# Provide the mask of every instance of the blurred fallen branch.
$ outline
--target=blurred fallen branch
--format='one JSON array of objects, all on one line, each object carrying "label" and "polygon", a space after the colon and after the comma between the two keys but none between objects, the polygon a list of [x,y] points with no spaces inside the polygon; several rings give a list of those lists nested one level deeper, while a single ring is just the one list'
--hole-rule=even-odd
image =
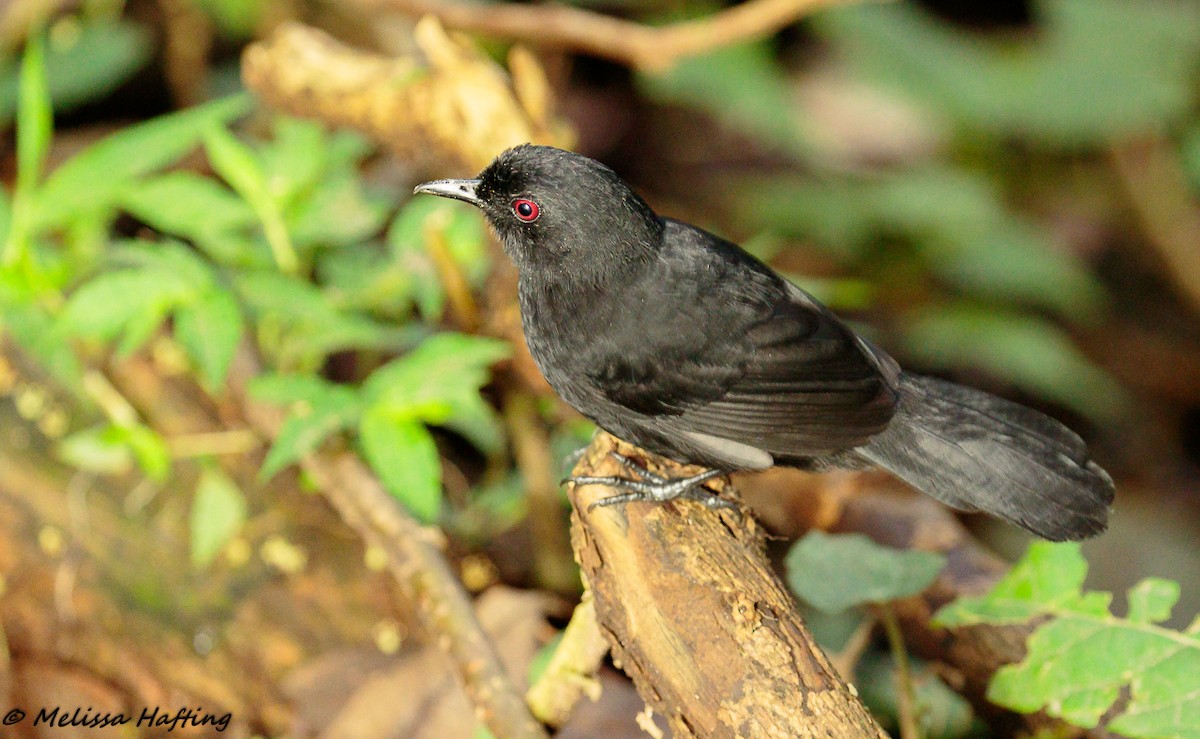
[{"label": "blurred fallen branch", "polygon": [[449,37],[434,17],[418,22],[413,34],[422,57],[391,58],[348,47],[321,31],[293,23],[281,25],[271,37],[248,47],[243,57],[244,83],[271,105],[296,115],[318,118],[331,125],[352,127],[375,139],[404,158],[474,175],[502,150],[526,142],[570,146],[570,131],[550,117],[548,85],[540,68],[524,50],[512,51],[512,81],[498,65],[469,43],[461,43]]},{"label": "blurred fallen branch", "polygon": [[1200,206],[1191,195],[1186,175],[1178,161],[1178,154],[1171,143],[1163,139],[1151,138],[1142,142],[1128,142],[1113,147],[1110,151],[1112,165],[1126,191],[1134,211],[1141,223],[1148,241],[1157,251],[1168,277],[1176,286],[1195,311],[1200,312],[1200,231]]},{"label": "blurred fallen branch", "polygon": [[[614,661],[631,676],[653,711],[666,715],[675,737],[710,736],[886,736],[815,643],[797,614],[794,601],[763,556],[763,531],[747,513],[725,510],[715,511],[689,500],[660,505],[637,504],[588,510],[590,503],[614,492],[602,486],[571,487],[568,493],[574,505],[572,544],[594,598],[598,623],[612,645]],[[603,433],[596,436],[574,474],[611,475],[623,472],[609,453],[617,449],[638,460],[645,454]],[[683,473],[686,468],[675,465],[668,472]]]},{"label": "blurred fallen branch", "polygon": [[837,533],[862,533],[889,547],[941,552],[948,562],[936,581],[921,594],[891,603],[909,650],[934,662],[947,684],[970,700],[991,726],[1002,733],[1034,733],[1047,728],[1057,736],[1108,736],[1102,731],[1085,732],[1042,714],[1019,714],[1003,710],[986,700],[987,685],[999,667],[1022,660],[1031,626],[983,624],[965,628],[945,629],[933,625],[932,616],[943,606],[960,597],[985,593],[1004,575],[1009,565],[985,548],[960,523],[953,512],[933,500],[905,489],[902,484],[882,473],[842,472],[811,476],[791,470],[780,469],[739,479],[739,488],[770,530],[792,538],[814,528]]},{"label": "blurred fallen branch", "polygon": [[448,27],[532,43],[566,48],[605,58],[646,71],[660,72],[670,68],[682,59],[736,43],[766,37],[817,9],[853,0],[751,0],[702,18],[659,27],[653,27],[567,6],[505,3],[478,3],[459,0],[354,0],[358,5],[376,9],[394,10],[414,17],[434,16]]},{"label": "blurred fallen branch", "polygon": [[[480,720],[498,737],[546,737],[543,727],[531,716],[523,699],[504,670],[494,648],[478,622],[470,598],[438,545],[440,531],[422,526],[398,505],[353,452],[329,450],[305,457],[301,466],[346,524],[358,534],[366,545],[377,547],[386,554],[389,570],[430,638],[447,654]],[[231,384],[244,399],[244,410],[248,421],[268,437],[273,437],[282,425],[283,414],[279,409],[256,403],[244,395],[244,381],[253,375],[250,353],[242,351],[231,374]]]},{"label": "blurred fallen branch", "polygon": [[569,719],[579,699],[586,696],[594,702],[599,699],[601,687],[597,674],[610,648],[598,626],[591,592],[587,591],[575,609],[558,645],[541,676],[527,691],[526,698],[535,716],[550,726],[560,727]]},{"label": "blurred fallen branch", "polygon": [[[356,533],[367,547],[376,547],[386,554],[388,567],[403,596],[432,642],[449,657],[458,677],[479,718],[498,737],[545,737],[544,729],[532,717],[477,620],[473,604],[439,546],[440,531],[422,526],[404,511],[352,452],[331,449],[306,457],[301,466],[338,515]],[[114,368],[118,385],[156,427],[173,433],[184,419],[204,418],[206,401],[197,387],[193,393],[182,393],[168,384],[150,363],[132,360]],[[255,373],[256,359],[245,349],[236,357],[228,385],[236,405],[225,412],[239,417],[266,438],[275,438],[286,414],[281,409],[257,403],[246,395],[245,384]],[[256,456],[239,460],[253,470],[258,465]],[[200,420],[185,423],[193,433]]]}]

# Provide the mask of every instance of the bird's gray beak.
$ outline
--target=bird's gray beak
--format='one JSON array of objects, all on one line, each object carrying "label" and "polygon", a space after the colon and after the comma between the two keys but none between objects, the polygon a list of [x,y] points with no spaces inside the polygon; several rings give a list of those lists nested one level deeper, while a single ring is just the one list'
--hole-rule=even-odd
[{"label": "bird's gray beak", "polygon": [[464,201],[478,207],[483,204],[475,191],[479,184],[479,179],[444,179],[421,184],[414,188],[414,194],[421,193],[426,193],[442,197]]}]

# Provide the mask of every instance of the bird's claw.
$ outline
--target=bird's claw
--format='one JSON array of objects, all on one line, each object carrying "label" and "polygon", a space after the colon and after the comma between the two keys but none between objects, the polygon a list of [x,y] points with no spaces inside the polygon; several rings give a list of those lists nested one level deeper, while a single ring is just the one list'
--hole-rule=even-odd
[{"label": "bird's claw", "polygon": [[664,502],[681,498],[696,500],[711,508],[736,508],[734,504],[703,488],[703,483],[724,473],[720,470],[711,469],[693,476],[674,478],[665,477],[649,471],[630,458],[617,452],[609,453],[623,467],[645,479],[638,480],[616,476],[583,476],[566,478],[577,486],[586,485],[603,485],[627,491],[593,501],[588,507],[589,512],[598,506],[607,506],[635,502]]}]

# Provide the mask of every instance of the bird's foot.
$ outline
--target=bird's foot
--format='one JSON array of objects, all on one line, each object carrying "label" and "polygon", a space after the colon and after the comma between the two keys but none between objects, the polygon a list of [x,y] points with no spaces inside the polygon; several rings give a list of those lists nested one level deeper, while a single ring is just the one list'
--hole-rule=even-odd
[{"label": "bird's foot", "polygon": [[663,502],[683,498],[693,499],[711,508],[737,508],[734,504],[703,487],[704,482],[724,474],[721,470],[711,469],[696,475],[676,478],[665,477],[649,471],[631,459],[616,452],[610,452],[611,456],[625,468],[637,474],[642,480],[616,476],[589,476],[569,477],[566,481],[577,485],[603,485],[627,491],[621,494],[598,499],[588,506],[589,511],[597,507],[634,502]]}]

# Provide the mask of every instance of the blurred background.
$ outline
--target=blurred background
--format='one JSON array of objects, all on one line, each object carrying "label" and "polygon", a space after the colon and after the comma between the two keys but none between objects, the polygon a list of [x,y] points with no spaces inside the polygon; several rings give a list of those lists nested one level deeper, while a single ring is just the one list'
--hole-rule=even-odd
[{"label": "blurred background", "polygon": [[[1085,545],[1093,587],[1120,591],[1148,574],[1180,580],[1184,592],[1173,625],[1184,627],[1200,609],[1200,48],[1200,4],[1186,0],[916,1],[836,4],[757,40],[737,39],[659,64],[554,38],[555,26],[488,30],[494,6],[468,6],[465,36],[414,36],[414,21],[437,1],[167,0],[10,0],[0,5],[0,234],[6,234],[0,300],[0,620],[9,703],[109,706],[192,704],[232,712],[238,733],[416,736],[455,711],[378,716],[380,695],[454,693],[451,672],[420,648],[422,638],[377,558],[313,493],[321,486],[291,465],[336,433],[419,520],[442,527],[450,559],[471,592],[509,585],[499,622],[527,661],[555,632],[579,588],[567,537],[559,460],[593,431],[541,384],[520,343],[510,267],[470,208],[408,198],[416,181],[473,174],[498,151],[487,131],[508,125],[493,90],[517,98],[529,137],[570,147],[614,167],[662,214],[690,221],[742,244],[847,318],[911,370],[947,377],[1036,407],[1077,429],[1118,483],[1110,533]],[[369,114],[304,106],[276,80],[257,92],[281,106],[241,96],[243,49],[296,20],[385,65],[354,79],[367,94],[377,79],[426,91]],[[722,5],[662,0],[573,0],[574,9],[655,25],[713,16]],[[575,735],[594,733],[624,707],[628,727],[641,704],[613,672],[611,698]],[[974,518],[967,523],[987,545],[1013,559],[1029,541],[1016,529]],[[485,101],[481,119],[437,107],[455,69],[474,86],[455,99]],[[294,412],[273,441],[247,417],[248,397]],[[358,74],[350,57],[324,68],[333,80]],[[262,366],[238,364],[251,346]]]}]

